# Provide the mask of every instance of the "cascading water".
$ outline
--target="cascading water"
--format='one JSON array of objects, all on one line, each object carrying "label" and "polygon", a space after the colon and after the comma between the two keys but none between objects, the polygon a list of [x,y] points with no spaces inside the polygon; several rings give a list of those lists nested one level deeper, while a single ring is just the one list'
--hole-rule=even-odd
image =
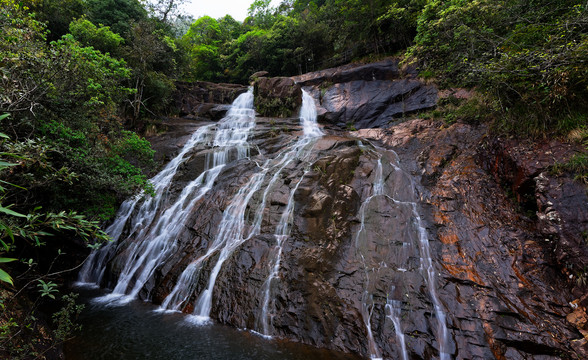
[{"label": "cascading water", "polygon": [[[270,336],[271,328],[270,300],[271,296],[272,282],[278,278],[282,252],[283,248],[283,244],[290,234],[291,227],[289,226],[292,220],[294,208],[294,195],[308,170],[308,168],[291,191],[288,198],[288,202],[286,208],[283,212],[274,234],[276,241],[276,256],[269,275],[264,284],[264,296],[262,304],[261,319],[260,317],[262,335]],[[317,121],[317,114],[314,99],[307,92],[303,90],[303,100],[300,112],[300,117],[303,128],[303,135],[293,147],[291,154],[286,154],[286,158],[294,155],[302,161],[307,161],[312,149],[312,145],[323,133],[318,126]]]},{"label": "cascading water", "polygon": [[417,204],[413,202],[414,203],[410,203],[419,232],[419,241],[421,257],[421,269],[425,272],[425,276],[429,291],[430,296],[434,306],[435,313],[438,323],[438,329],[437,334],[439,345],[440,360],[449,360],[449,354],[447,351],[447,343],[448,331],[446,323],[446,317],[436,292],[436,277],[430,253],[429,241],[426,230],[423,225],[421,218],[417,210]]},{"label": "cascading water", "polygon": [[[237,149],[237,157],[244,157],[248,155],[247,139],[248,133],[255,125],[255,114],[253,108],[253,92],[251,88],[247,93],[240,95],[234,102],[226,117],[220,121],[212,144],[217,150],[213,154],[211,166],[185,187],[173,204],[157,217],[161,202],[167,200],[167,189],[181,164],[187,160],[187,154],[197,145],[208,142],[212,125],[199,128],[176,157],[159,173],[151,180],[155,189],[155,195],[146,199],[130,220],[131,231],[127,239],[134,237],[137,241],[129,247],[130,253],[128,260],[121,272],[112,293],[105,300],[121,298],[123,303],[134,299],[152,274],[155,269],[174,249],[177,236],[194,206],[210,189],[228,160],[229,150]],[[119,215],[111,227],[116,241],[140,199],[134,199],[120,209]],[[104,271],[105,263],[110,245],[101,250],[102,254],[94,255],[87,267],[91,269],[101,268],[99,275],[91,279],[84,270],[80,275],[81,281],[99,282]]]},{"label": "cascading water", "polygon": [[[366,281],[362,295],[361,304],[361,312],[367,334],[368,346],[369,355],[373,359],[381,359],[381,355],[374,338],[371,326],[371,319],[375,304],[369,290],[370,286],[370,272],[376,272],[380,268],[372,267],[370,269],[365,257],[368,255],[363,253],[361,243],[362,239],[361,236],[364,232],[366,228],[366,223],[365,219],[367,206],[370,204],[371,200],[375,197],[384,195],[384,190],[383,175],[381,157],[378,157],[376,165],[374,179],[372,183],[372,194],[363,201],[359,209],[360,225],[355,237],[355,245],[358,252],[365,271]],[[367,149],[360,141],[359,146],[365,152]],[[376,265],[381,267],[381,264]]]},{"label": "cascading water", "polygon": [[[402,360],[408,360],[408,353],[406,348],[405,337],[401,325],[400,321],[401,307],[401,302],[397,300],[388,299],[385,307],[386,315],[389,319],[393,322],[395,330],[397,340],[401,347]],[[391,292],[392,294],[394,291],[394,287],[392,287]]]},{"label": "cascading water", "polygon": [[[162,303],[162,309],[175,310],[181,310],[186,301],[194,290],[195,282],[206,260],[210,259],[215,253],[220,252],[219,257],[211,272],[206,288],[202,291],[197,300],[193,312],[198,322],[207,321],[210,315],[212,304],[212,296],[217,277],[224,263],[241,244],[259,233],[263,213],[269,193],[276,183],[285,167],[295,161],[306,161],[311,152],[314,143],[322,134],[316,122],[316,113],[314,101],[307,93],[303,91],[303,103],[300,116],[303,129],[303,136],[295,143],[284,150],[274,159],[269,159],[260,167],[260,171],[251,178],[248,183],[241,188],[224,211],[218,232],[213,242],[204,255],[191,262],[182,273],[173,290]],[[261,329],[265,335],[269,335],[268,316],[268,309],[271,283],[278,274],[282,242],[288,235],[288,226],[293,208],[293,198],[297,185],[292,191],[289,198],[288,204],[276,231],[277,249],[277,256],[269,276],[265,283],[264,298],[261,314]],[[263,191],[262,200],[256,211],[249,235],[244,235],[245,227],[245,211],[252,197],[261,187],[265,178],[269,174],[273,174],[270,180]]]},{"label": "cascading water", "polygon": [[[427,233],[417,209],[416,196],[416,190],[413,180],[397,165],[389,161],[390,171],[387,176],[395,178],[388,182],[394,187],[389,196],[383,173],[383,151],[378,151],[373,173],[373,179],[370,193],[361,204],[358,214],[360,222],[355,237],[355,244],[360,262],[363,264],[366,279],[361,297],[362,306],[361,311],[367,335],[369,353],[372,359],[381,359],[381,353],[374,338],[371,322],[372,314],[376,305],[373,294],[379,282],[386,287],[385,281],[392,282],[387,284],[391,289],[385,304],[381,304],[384,308],[386,317],[392,321],[395,330],[399,351],[403,359],[408,359],[405,340],[400,321],[400,316],[402,309],[402,303],[399,297],[393,298],[396,286],[404,282],[403,275],[407,270],[410,254],[415,250],[410,250],[413,246],[417,249],[420,260],[420,271],[425,281],[434,310],[437,326],[436,336],[439,344],[439,353],[442,360],[448,359],[447,344],[448,333],[444,314],[436,292],[435,275],[429,247]],[[366,232],[375,230],[369,227],[382,227],[381,222],[372,220],[373,226],[368,224],[368,213],[372,216],[379,216],[380,202],[386,202],[396,209],[400,219],[411,219],[412,226],[401,240],[403,244],[391,248],[387,252],[377,251],[377,246]],[[365,153],[367,148],[360,143],[362,149]]]},{"label": "cascading water", "polygon": [[[138,195],[123,202],[112,224],[105,231],[113,240],[101,249],[93,252],[84,264],[78,276],[79,283],[85,283],[100,284],[106,268],[105,264],[112,250],[120,243],[119,239],[130,218],[129,226],[130,230],[124,241],[134,236],[141,237],[153,220],[166,194],[169,186],[179,166],[187,160],[187,154],[197,146],[206,143],[211,135],[211,126],[203,126],[198,129],[186,143],[178,155],[166,165],[164,169],[149,180],[154,190],[154,195],[147,197]],[[143,200],[136,212],[134,208]]]},{"label": "cascading water", "polygon": [[247,239],[243,235],[245,224],[245,210],[251,198],[261,185],[265,175],[264,173],[259,173],[254,175],[246,185],[241,188],[223,213],[223,219],[221,220],[219,233],[215,241],[217,248],[222,246],[219,257],[212,271],[206,288],[201,294],[195,307],[194,313],[200,320],[208,320],[212,304],[212,299],[213,289],[218,275],[223,264],[233,252],[236,249]]}]

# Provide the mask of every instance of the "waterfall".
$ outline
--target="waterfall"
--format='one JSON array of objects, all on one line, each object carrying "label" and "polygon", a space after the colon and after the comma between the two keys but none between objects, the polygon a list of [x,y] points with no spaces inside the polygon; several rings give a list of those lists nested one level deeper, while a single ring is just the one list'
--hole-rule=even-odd
[{"label": "waterfall", "polygon": [[442,308],[436,292],[436,277],[430,253],[429,241],[426,230],[422,224],[422,220],[417,210],[417,204],[413,202],[411,205],[414,216],[419,232],[419,242],[421,253],[421,269],[426,273],[425,278],[434,307],[435,314],[438,322],[438,328],[437,333],[439,345],[440,360],[449,360],[449,354],[447,351],[447,342],[448,332],[445,314]]},{"label": "waterfall", "polygon": [[[90,255],[77,279],[83,283],[101,283],[107,267],[116,254],[124,252],[125,263],[120,264],[120,273],[111,295],[104,297],[104,301],[122,304],[136,298],[161,265],[179,249],[178,240],[197,206],[211,191],[216,181],[225,174],[229,164],[237,160],[256,165],[253,174],[239,180],[239,189],[232,187],[221,214],[219,223],[196,256],[187,261],[183,258],[181,262],[185,267],[160,306],[161,311],[181,311],[194,306],[191,319],[198,323],[209,322],[214,299],[215,286],[225,264],[232,264],[231,257],[248,241],[260,234],[268,202],[272,205],[271,224],[277,223],[272,237],[258,237],[263,241],[270,241],[267,257],[264,252],[255,273],[259,289],[251,302],[255,316],[250,320],[254,330],[267,337],[275,336],[276,292],[283,284],[279,281],[281,268],[286,258],[296,206],[295,197],[316,158],[315,144],[324,134],[317,124],[317,113],[313,98],[303,89],[303,101],[299,116],[302,135],[270,156],[261,152],[249,159],[249,139],[256,125],[252,89],[235,100],[226,116],[216,124],[200,127],[190,138],[176,157],[159,173],[151,179],[155,195],[142,194],[123,202],[112,225],[105,230],[115,240]],[[380,328],[391,330],[386,334],[393,338],[393,325],[399,357],[405,360],[409,358],[401,321],[403,310],[408,311],[408,302],[398,295],[409,270],[426,288],[433,307],[435,330],[441,360],[448,360],[448,332],[444,310],[437,294],[435,272],[430,252],[427,232],[418,213],[416,188],[410,176],[397,166],[398,158],[396,154],[359,143],[363,159],[371,163],[362,162],[359,171],[366,171],[367,183],[354,176],[352,181],[359,181],[363,187],[359,195],[362,200],[356,215],[359,221],[350,235],[352,264],[360,269],[359,286],[351,292],[361,306],[359,311],[365,332],[368,355],[373,359],[381,359],[385,351],[378,346]],[[180,194],[168,191],[178,170],[196,154],[206,155],[204,168],[196,178],[185,183]],[[272,192],[283,186],[290,187],[275,204],[270,201]],[[316,147],[324,151],[332,140],[338,147],[339,140],[329,138]],[[420,269],[415,265],[420,256]]]},{"label": "waterfall", "polygon": [[[422,222],[418,209],[416,201],[403,201],[395,200],[396,203],[406,206],[410,209],[413,218],[413,222],[417,230],[419,252],[420,256],[420,271],[425,281],[432,302],[437,323],[437,328],[436,335],[439,345],[440,360],[449,360],[450,356],[448,352],[448,330],[446,322],[446,316],[438,297],[437,292],[436,277],[430,250],[429,241],[427,231]],[[397,171],[404,174],[404,171],[394,164],[389,164]],[[416,187],[412,178],[409,178],[411,187],[416,191]]]},{"label": "waterfall", "polygon": [[[212,305],[213,292],[217,277],[224,263],[240,245],[259,233],[268,195],[277,182],[283,170],[294,161],[306,161],[311,152],[314,143],[322,134],[316,122],[316,112],[314,100],[304,91],[300,117],[303,128],[303,136],[294,144],[285,149],[273,159],[269,159],[260,167],[260,171],[251,178],[248,183],[241,188],[224,211],[217,235],[205,254],[193,261],[185,268],[171,293],[164,299],[161,308],[165,310],[181,310],[194,290],[195,284],[201,269],[205,262],[219,251],[219,256],[211,272],[206,287],[199,295],[193,312],[196,322],[208,322]],[[271,282],[278,274],[283,241],[288,235],[288,224],[291,220],[294,202],[293,197],[296,190],[302,180],[302,176],[290,194],[288,204],[276,231],[277,251],[277,257],[274,261],[270,275],[264,285],[264,298],[261,318],[263,334],[269,334],[267,318]],[[263,192],[260,204],[255,212],[254,218],[249,234],[245,235],[245,211],[252,197],[261,187],[268,173],[272,175]]]},{"label": "waterfall", "polygon": [[283,250],[282,246],[284,242],[290,234],[290,222],[292,221],[294,206],[294,195],[303,179],[306,172],[303,175],[291,191],[288,200],[286,208],[282,214],[274,235],[276,240],[276,256],[269,275],[264,284],[264,296],[261,315],[261,319],[263,335],[270,336],[271,315],[269,313],[269,306],[271,294],[271,287],[272,281],[278,278],[282,252]]},{"label": "waterfall", "polygon": [[[366,231],[366,223],[365,219],[367,206],[371,203],[372,199],[378,196],[384,195],[384,189],[382,164],[380,155],[377,160],[372,183],[371,195],[366,198],[362,203],[359,210],[360,226],[355,235],[355,246],[363,264],[366,275],[366,281],[362,295],[361,302],[361,312],[365,328],[367,333],[368,347],[369,354],[372,359],[381,359],[381,354],[375,341],[371,325],[371,319],[375,304],[372,296],[369,291],[370,285],[370,278],[369,271],[373,272],[379,270],[373,267],[369,269],[368,263],[365,258],[362,250],[361,235]],[[364,151],[368,150],[360,141],[357,145]]]},{"label": "waterfall", "polygon": [[[388,193],[383,173],[383,159],[385,151],[372,151],[360,143],[360,147],[366,155],[373,153],[377,157],[372,173],[371,191],[362,203],[358,212],[359,226],[355,236],[355,245],[359,260],[364,265],[365,277],[364,290],[361,297],[361,313],[366,330],[369,354],[372,359],[381,359],[381,354],[374,338],[371,326],[371,319],[376,303],[372,291],[375,291],[377,282],[393,280],[387,301],[383,305],[386,317],[393,323],[400,352],[404,360],[408,358],[405,339],[400,322],[400,316],[402,309],[402,301],[392,298],[395,286],[403,283],[403,274],[408,270],[404,267],[409,256],[406,252],[411,245],[408,240],[412,238],[420,259],[420,271],[427,286],[428,293],[432,303],[437,326],[435,333],[439,344],[440,359],[445,360],[449,358],[447,348],[448,334],[445,315],[437,294],[435,272],[430,252],[428,236],[418,212],[416,200],[416,188],[412,179],[398,166],[392,162],[389,163],[391,171],[387,177],[395,176],[390,183],[394,188]],[[373,226],[383,226],[379,220],[370,220],[374,223],[368,224],[368,213],[378,217],[380,202],[386,202],[397,209],[400,218],[410,219],[412,224],[408,238],[402,240],[402,245],[391,249],[386,253],[374,254],[374,249],[369,248],[379,241],[391,241],[382,239],[370,239],[374,231]],[[396,162],[397,155],[393,154]]]},{"label": "waterfall", "polygon": [[249,180],[247,184],[240,189],[224,212],[220,225],[219,232],[215,240],[216,248],[222,247],[219,257],[214,267],[211,272],[207,287],[201,294],[197,301],[194,312],[197,318],[204,320],[208,320],[212,304],[212,299],[213,289],[218,275],[223,264],[236,249],[248,238],[243,237],[243,232],[245,225],[245,210],[252,196],[259,188],[266,174],[262,172],[256,174]]},{"label": "waterfall", "polygon": [[310,94],[306,91],[302,89],[302,96],[303,100],[300,112],[300,118],[302,123],[304,134],[305,136],[313,138],[314,137],[319,137],[324,135],[318,126],[317,121],[317,113],[316,106],[314,100]]},{"label": "waterfall", "polygon": [[[404,334],[402,330],[400,322],[401,306],[401,302],[396,300],[388,299],[385,308],[386,312],[386,316],[393,322],[395,330],[397,340],[401,347],[402,360],[408,360],[408,355],[406,347],[405,338]],[[394,293],[394,285],[391,290],[391,293]]]},{"label": "waterfall", "polygon": [[[241,94],[233,103],[226,117],[219,122],[212,144],[210,144],[212,125],[201,127],[195,132],[179,154],[159,173],[151,179],[155,192],[154,196],[145,198],[138,211],[132,211],[141,199],[137,197],[122,206],[116,219],[108,230],[113,237],[113,241],[91,257],[87,263],[89,269],[101,269],[97,277],[93,270],[91,275],[84,268],[80,274],[80,281],[100,282],[106,265],[107,256],[126,225],[131,229],[125,241],[133,237],[136,241],[128,247],[129,255],[111,295],[107,296],[104,300],[118,299],[122,303],[134,299],[158,266],[170,255],[175,248],[177,237],[196,203],[206,195],[228,161],[230,149],[237,149],[237,157],[244,157],[248,156],[247,135],[255,125],[255,113],[253,109],[253,90],[249,89],[247,93]],[[188,159],[188,154],[198,145],[214,145],[213,158],[206,161],[210,166],[194,180],[187,184],[175,201],[161,215],[155,216],[160,211],[161,203],[170,200],[167,190],[180,165]]]},{"label": "waterfall", "polygon": [[[185,144],[179,154],[166,165],[163,170],[149,180],[154,190],[153,197],[142,194],[132,197],[123,202],[117,213],[113,222],[105,231],[113,240],[102,248],[91,253],[78,275],[78,282],[85,283],[100,284],[106,268],[106,261],[118,243],[125,227],[130,220],[128,226],[130,230],[124,241],[134,236],[139,238],[152,222],[163,200],[167,194],[167,190],[179,166],[188,159],[186,155],[198,145],[205,144],[211,135],[211,126],[203,126],[198,129]],[[135,209],[142,199],[143,201],[135,213]]]},{"label": "waterfall", "polygon": [[[264,283],[263,290],[264,295],[260,319],[261,324],[260,329],[265,336],[271,336],[271,331],[272,316],[270,313],[270,304],[272,284],[278,277],[279,273],[283,244],[290,234],[291,227],[290,224],[292,220],[294,208],[294,195],[308,170],[308,165],[304,173],[290,192],[287,205],[281,216],[274,235],[276,241],[275,258],[268,277]],[[303,135],[286,155],[287,158],[297,158],[301,161],[307,161],[316,139],[324,135],[318,126],[316,107],[314,99],[303,89],[303,100],[299,115],[303,130]],[[277,177],[283,168],[279,170],[274,177]]]}]

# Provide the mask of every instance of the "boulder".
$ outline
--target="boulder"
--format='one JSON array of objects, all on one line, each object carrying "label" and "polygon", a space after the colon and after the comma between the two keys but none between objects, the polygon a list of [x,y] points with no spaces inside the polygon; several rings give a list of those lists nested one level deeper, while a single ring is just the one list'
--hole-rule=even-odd
[{"label": "boulder", "polygon": [[254,98],[256,111],[262,116],[271,117],[289,117],[294,115],[302,103],[302,93],[300,85],[296,84],[291,78],[283,77],[277,77],[271,78],[261,77],[255,82]]},{"label": "boulder", "polygon": [[260,71],[253,73],[249,78],[250,84],[256,82],[259,78],[266,77],[269,75],[269,72],[265,71]]},{"label": "boulder", "polygon": [[400,78],[400,72],[397,59],[388,59],[383,61],[366,64],[351,64],[309,73],[293,77],[293,80],[303,86],[313,86],[329,83],[341,83],[360,80],[368,81],[377,80],[392,80]]},{"label": "boulder", "polygon": [[298,76],[291,78],[312,95],[317,105],[317,112],[320,120],[343,128],[354,129],[385,127],[399,118],[415,112],[426,110],[436,106],[438,98],[438,91],[435,86],[426,84],[419,80],[412,74],[401,74],[397,60],[390,59],[380,62],[363,65],[351,65],[319,71]]},{"label": "boulder", "polygon": [[244,85],[234,84],[219,84],[207,82],[195,82],[191,83],[183,82],[176,83],[176,92],[173,97],[175,100],[175,106],[179,115],[184,116],[190,115],[195,116],[202,116],[211,119],[218,119],[224,115],[225,108],[218,108],[217,105],[229,105],[241,94],[247,91],[248,87]]},{"label": "boulder", "polygon": [[400,79],[395,81],[379,80],[372,81],[356,80],[349,82],[336,84],[326,87],[304,87],[313,97],[318,107],[317,112],[323,121],[342,127],[359,129],[366,128],[384,127],[399,117],[430,108],[435,106],[437,101],[437,89],[433,86],[428,86],[417,80],[411,79]]}]

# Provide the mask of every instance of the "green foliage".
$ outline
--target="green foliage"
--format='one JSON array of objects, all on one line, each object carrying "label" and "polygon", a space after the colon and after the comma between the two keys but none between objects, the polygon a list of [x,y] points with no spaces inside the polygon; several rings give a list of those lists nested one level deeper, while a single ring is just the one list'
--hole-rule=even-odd
[{"label": "green foliage", "polygon": [[274,17],[273,10],[270,6],[271,0],[254,0],[248,10],[249,19],[245,20],[252,23],[256,26],[263,29],[268,29],[272,27],[274,21]]},{"label": "green foliage", "polygon": [[55,345],[60,344],[69,339],[73,334],[81,329],[81,325],[75,323],[75,321],[79,316],[84,308],[84,305],[77,305],[76,301],[78,294],[64,295],[61,300],[66,304],[57,312],[53,314],[52,318],[57,327],[54,333]]},{"label": "green foliage", "polygon": [[[125,129],[125,125],[137,125],[138,119],[151,111],[162,111],[173,89],[173,77],[177,75],[178,48],[168,32],[169,26],[146,18],[146,12],[137,0],[24,0],[0,0],[0,308],[0,358],[23,359],[44,357],[46,351],[54,349],[71,336],[76,327],[72,319],[80,310],[72,297],[60,295],[63,274],[77,266],[77,259],[56,249],[76,249],[80,240],[96,246],[109,239],[99,225],[113,216],[118,205],[124,198],[151,188],[142,170],[151,167],[153,154],[148,142],[133,132]],[[40,303],[56,303],[64,300],[63,309],[55,314],[55,332],[40,323],[35,312]]]},{"label": "green foliage", "polygon": [[49,94],[50,106],[70,109],[74,108],[78,111],[81,104],[86,112],[101,111],[106,110],[113,111],[117,103],[121,102],[132,90],[122,85],[122,81],[128,79],[131,74],[124,60],[117,60],[91,47],[84,47],[70,35],[65,35],[61,40],[51,43],[50,51],[52,65],[67,70],[57,72],[50,84]]},{"label": "green foliage", "polygon": [[446,124],[452,124],[458,122],[472,124],[477,124],[496,116],[499,111],[498,104],[490,97],[476,94],[471,97],[466,99],[462,99],[451,96],[439,100],[437,108],[429,112],[415,115],[426,119],[431,118],[444,120]]},{"label": "green foliage", "polygon": [[208,16],[203,16],[196,20],[190,27],[188,31],[184,36],[184,39],[188,41],[192,45],[196,46],[201,45],[218,45],[221,39],[222,34],[220,25],[218,21]]},{"label": "green foliage", "polygon": [[111,31],[109,27],[105,26],[97,26],[85,18],[81,18],[73,21],[69,24],[69,31],[77,41],[86,46],[91,46],[103,53],[108,53],[115,54],[119,52],[121,44],[124,42],[123,38],[118,34]]},{"label": "green foliage", "polygon": [[[558,163],[554,164],[551,170],[553,174],[560,174],[565,171],[569,172],[575,175],[573,179],[588,185],[588,152],[576,154],[569,159],[566,163]],[[588,147],[586,150],[588,151]]]},{"label": "green foliage", "polygon": [[[65,341],[69,340],[81,327],[76,321],[85,306],[76,304],[77,294],[69,294],[58,298],[58,293],[49,285],[44,296],[40,295],[35,296],[36,300],[32,301],[25,298],[20,298],[9,292],[0,291],[0,306],[3,310],[0,314],[0,357],[8,359],[39,359],[50,358],[56,354],[55,349],[61,347]],[[38,320],[44,316],[38,309],[41,302],[50,302],[60,308],[52,316],[53,329],[48,327],[46,323]],[[55,285],[52,281],[45,282],[40,279],[42,283]]]},{"label": "green foliage", "polygon": [[[11,277],[8,273],[1,269],[0,270],[0,281],[8,283],[12,285],[13,285],[13,281]],[[17,259],[12,258],[8,258],[0,257],[0,263],[6,263],[16,261]]]},{"label": "green foliage", "polygon": [[52,299],[55,299],[55,294],[53,293],[60,293],[57,289],[57,284],[51,281],[46,282],[40,279],[39,278],[37,286],[39,289],[40,296],[42,297],[46,296]]},{"label": "green foliage", "polygon": [[282,2],[279,7],[272,7],[269,0],[253,1],[249,9],[249,17],[240,25],[231,18],[213,19],[209,17],[203,17],[195,21],[182,40],[183,46],[188,50],[189,66],[184,78],[191,80],[225,81],[246,83],[252,72],[265,70],[274,76],[287,76],[344,63],[373,54],[376,58],[399,50],[410,44],[416,28],[417,15],[424,5],[425,0],[402,0],[392,3],[384,0],[362,1],[343,1],[339,0]]},{"label": "green foliage", "polygon": [[130,30],[132,23],[147,19],[147,12],[138,0],[86,0],[88,20],[95,24],[101,24],[109,27],[114,32],[121,35],[126,38]]},{"label": "green foliage", "polygon": [[175,87],[170,76],[177,76],[179,55],[176,44],[156,22],[145,20],[132,24],[129,34],[128,45],[124,50],[124,56],[132,70],[130,85],[135,89],[133,97],[130,101],[133,116],[135,120],[146,115],[145,112],[152,114],[165,108]]},{"label": "green foliage", "polygon": [[476,1],[453,0],[449,1],[429,1],[418,20],[418,33],[415,39],[415,45],[408,51],[408,56],[416,57],[422,68],[434,73],[449,85],[469,86],[480,85],[482,89],[500,100],[505,122],[514,122],[511,128],[517,128],[517,119],[530,115],[525,133],[552,131],[558,132],[566,127],[561,120],[573,108],[587,109],[588,89],[584,81],[588,76],[588,15],[585,3],[571,0],[555,2],[544,0],[506,0],[498,1],[482,0]]},{"label": "green foliage", "polygon": [[35,19],[45,24],[48,31],[47,37],[51,41],[57,40],[69,32],[69,25],[73,20],[82,16],[85,12],[86,4],[86,0],[26,0],[21,3],[27,4],[35,14]]}]

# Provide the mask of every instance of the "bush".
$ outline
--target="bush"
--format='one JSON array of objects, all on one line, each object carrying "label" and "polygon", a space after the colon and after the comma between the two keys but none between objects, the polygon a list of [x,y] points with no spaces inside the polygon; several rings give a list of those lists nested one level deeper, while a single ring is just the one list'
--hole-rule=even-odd
[{"label": "bush", "polygon": [[517,117],[530,113],[535,115],[529,123],[531,132],[558,132],[562,126],[562,114],[567,114],[576,109],[588,109],[588,88],[584,82],[588,75],[588,10],[585,3],[569,0],[555,2],[544,0],[485,0],[471,1],[463,0],[437,1],[428,2],[418,21],[418,33],[415,39],[415,44],[407,53],[409,57],[415,57],[423,70],[434,72],[446,85],[469,86],[478,86],[499,100],[504,111],[516,113]]}]

